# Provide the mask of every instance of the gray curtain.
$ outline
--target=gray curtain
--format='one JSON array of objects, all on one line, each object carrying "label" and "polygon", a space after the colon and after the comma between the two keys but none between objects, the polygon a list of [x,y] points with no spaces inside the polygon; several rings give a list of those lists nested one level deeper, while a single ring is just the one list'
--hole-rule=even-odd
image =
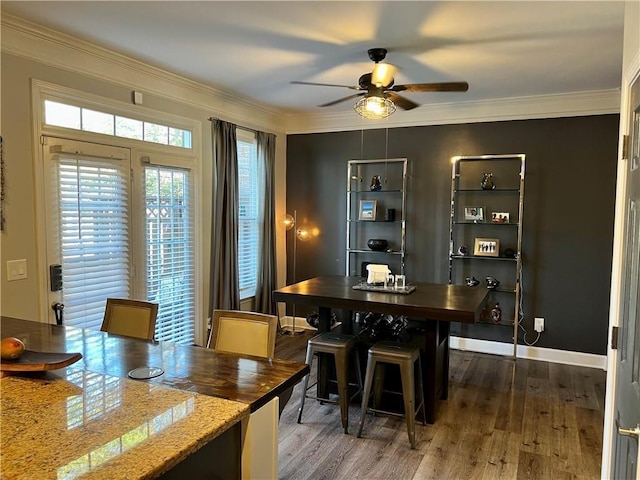
[{"label": "gray curtain", "polygon": [[256,309],[261,313],[276,314],[276,305],[272,299],[272,292],[276,287],[276,247],[275,230],[276,226],[275,213],[275,194],[274,190],[275,172],[275,149],[276,135],[262,132],[257,132],[257,146],[258,160],[264,170],[264,218],[260,240],[261,244],[259,250],[262,254],[260,263],[258,267],[258,272],[256,295]]},{"label": "gray curtain", "polygon": [[238,264],[238,169],[236,135],[236,125],[217,119],[212,119],[212,148],[214,168],[214,187],[212,211],[211,247],[210,306],[209,313],[216,309],[239,309],[240,304]]}]

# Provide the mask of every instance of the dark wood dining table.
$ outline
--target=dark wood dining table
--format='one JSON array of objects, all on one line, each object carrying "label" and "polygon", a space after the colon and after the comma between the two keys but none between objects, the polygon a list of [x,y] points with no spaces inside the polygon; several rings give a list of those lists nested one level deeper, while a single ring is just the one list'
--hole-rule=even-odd
[{"label": "dark wood dining table", "polygon": [[164,369],[164,374],[146,381],[153,383],[248,404],[252,413],[294,386],[310,371],[306,364],[293,361],[244,356],[219,352],[207,348],[163,342],[148,341],[69,326],[61,326],[12,318],[2,316],[0,320],[1,337],[14,336],[26,340],[27,350],[48,352],[81,352],[85,370],[117,377],[126,378],[131,370],[146,366],[158,367]]},{"label": "dark wood dining table", "polygon": [[[395,315],[403,315],[419,323],[421,333],[418,337],[422,356],[423,383],[425,396],[427,423],[434,423],[436,419],[437,398],[448,399],[450,322],[473,323],[479,320],[481,312],[487,302],[488,289],[444,284],[422,283],[412,283],[416,288],[412,293],[406,294],[359,290],[352,288],[364,281],[362,277],[330,276],[322,276],[313,278],[275,290],[273,296],[274,301],[292,304],[313,306],[318,308],[319,320],[319,333],[330,331],[331,309],[339,309],[354,312],[372,312]],[[326,396],[326,387],[320,385],[319,395]],[[346,333],[351,333],[348,323],[342,330]]]}]

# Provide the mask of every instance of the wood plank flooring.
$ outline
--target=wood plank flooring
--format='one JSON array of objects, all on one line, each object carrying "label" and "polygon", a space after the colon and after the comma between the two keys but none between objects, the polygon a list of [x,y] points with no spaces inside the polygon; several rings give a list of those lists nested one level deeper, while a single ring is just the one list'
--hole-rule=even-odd
[{"label": "wood plank flooring", "polygon": [[[410,450],[404,418],[367,415],[363,438],[355,438],[360,417],[358,405],[351,405],[349,413],[349,435],[343,434],[338,406],[307,399],[301,424],[296,423],[302,385],[297,386],[280,419],[279,479],[400,479],[599,479],[600,475],[606,373],[601,370],[467,352],[451,351],[449,399],[438,404],[436,425],[416,424],[417,450]],[[304,361],[307,340],[312,333],[294,336],[281,336],[277,338],[276,357]]]}]

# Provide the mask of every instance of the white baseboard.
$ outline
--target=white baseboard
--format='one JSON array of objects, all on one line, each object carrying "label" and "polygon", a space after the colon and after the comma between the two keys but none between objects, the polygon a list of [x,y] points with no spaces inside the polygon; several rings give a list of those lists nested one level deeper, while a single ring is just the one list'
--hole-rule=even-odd
[{"label": "white baseboard", "polygon": [[[523,345],[517,345],[517,358],[535,360],[600,369],[607,371],[607,355],[600,355]],[[462,337],[450,336],[450,348],[456,350],[507,356],[511,356],[513,352],[513,344],[507,343]],[[303,330],[318,331],[307,323],[306,318],[296,317],[295,330]],[[293,327],[293,316],[281,316],[280,321],[281,327]]]},{"label": "white baseboard", "polygon": [[[522,345],[518,345],[516,352],[517,358],[536,360],[571,365],[602,369],[606,371],[607,361],[606,355],[600,355],[531,346]],[[470,351],[474,352],[510,356],[513,354],[513,344],[507,343],[452,336],[450,338],[450,348],[463,351]]]},{"label": "white baseboard", "polygon": [[[317,329],[313,328],[307,323],[306,318],[298,317],[296,315],[295,322],[295,329],[296,331],[304,329],[304,330],[317,331]],[[280,317],[280,323],[281,327],[287,327],[294,328],[293,321],[293,317],[289,315]]]}]

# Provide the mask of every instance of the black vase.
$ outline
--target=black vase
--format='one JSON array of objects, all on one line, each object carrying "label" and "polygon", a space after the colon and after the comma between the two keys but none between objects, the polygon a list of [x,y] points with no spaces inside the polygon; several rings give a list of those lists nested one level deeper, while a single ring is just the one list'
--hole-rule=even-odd
[{"label": "black vase", "polygon": [[388,247],[388,241],[385,239],[369,239],[367,243],[367,245],[371,250],[378,251],[383,251],[387,249]]},{"label": "black vase", "polygon": [[381,183],[380,176],[378,175],[374,175],[371,182],[370,189],[372,191],[378,191],[382,189],[382,185]]}]

